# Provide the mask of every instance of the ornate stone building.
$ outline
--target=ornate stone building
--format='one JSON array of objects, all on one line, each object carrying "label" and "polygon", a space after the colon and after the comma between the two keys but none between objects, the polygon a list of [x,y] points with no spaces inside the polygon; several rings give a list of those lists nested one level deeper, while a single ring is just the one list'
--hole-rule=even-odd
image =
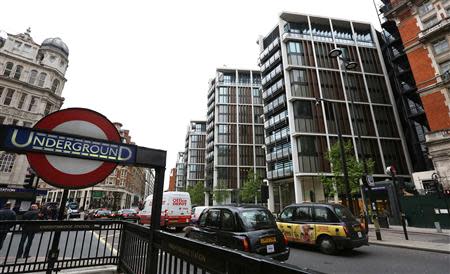
[{"label": "ornate stone building", "polygon": [[[44,116],[61,108],[64,100],[62,93],[66,80],[65,76],[68,66],[69,51],[67,45],[59,38],[47,38],[40,45],[32,39],[29,28],[25,33],[14,35],[0,31],[0,123],[31,127]],[[29,165],[25,156],[8,153],[0,151],[0,185],[15,190],[22,187]],[[0,199],[0,204],[11,199],[3,195]]]}]

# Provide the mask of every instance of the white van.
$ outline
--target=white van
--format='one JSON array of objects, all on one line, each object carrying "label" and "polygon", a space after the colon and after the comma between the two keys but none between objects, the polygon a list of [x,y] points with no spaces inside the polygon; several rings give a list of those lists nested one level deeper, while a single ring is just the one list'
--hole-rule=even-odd
[{"label": "white van", "polygon": [[[174,227],[180,229],[189,225],[191,218],[191,201],[190,196],[188,192],[164,192],[163,196],[161,212],[161,221],[160,223],[161,227]],[[145,200],[144,204],[144,208],[140,211],[138,215],[140,224],[150,224],[152,205],[153,195],[149,195]]]}]

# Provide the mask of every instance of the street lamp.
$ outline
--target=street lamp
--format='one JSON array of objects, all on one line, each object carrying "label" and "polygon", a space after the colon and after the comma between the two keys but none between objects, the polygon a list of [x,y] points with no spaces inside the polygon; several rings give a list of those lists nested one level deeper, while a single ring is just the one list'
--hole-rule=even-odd
[{"label": "street lamp", "polygon": [[334,118],[334,122],[337,130],[339,146],[341,159],[344,178],[344,182],[346,198],[348,202],[348,205],[352,213],[354,213],[353,205],[351,201],[350,190],[350,188],[348,176],[348,171],[344,146],[340,125],[338,122],[337,114],[333,102],[322,98],[316,98],[316,105],[318,105],[320,101],[326,102],[330,104],[332,106],[332,110]]},{"label": "street lamp", "polygon": [[[365,152],[363,144],[362,146],[361,135],[359,129],[358,121],[356,118],[354,107],[354,103],[353,94],[348,93],[347,93],[350,98],[351,108],[351,113],[354,118],[355,127],[354,127],[357,134],[358,140],[358,148],[361,153],[361,157],[363,162],[364,173],[362,179],[363,185],[366,185],[368,190],[369,200],[371,204],[374,211],[373,215],[376,235],[377,240],[381,240],[381,236],[379,224],[378,219],[378,210],[375,203],[372,203],[373,198],[372,194],[371,187],[366,181],[366,177],[368,174],[368,169],[365,157]],[[349,82],[347,70],[352,70],[357,68],[358,64],[352,61],[346,56],[342,56],[343,52],[341,48],[335,48],[328,53],[329,58],[337,58],[343,62],[344,68],[345,87],[349,87]],[[368,231],[368,227],[367,206],[365,202],[365,198],[362,196],[363,203],[365,208],[364,209],[366,231]],[[364,189],[362,189],[361,194],[364,195]],[[345,88],[343,92],[346,92]]]}]

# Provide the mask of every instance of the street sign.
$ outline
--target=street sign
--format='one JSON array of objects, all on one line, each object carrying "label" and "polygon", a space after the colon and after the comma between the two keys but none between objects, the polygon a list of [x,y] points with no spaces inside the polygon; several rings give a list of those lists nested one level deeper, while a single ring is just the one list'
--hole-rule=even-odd
[{"label": "street sign", "polygon": [[367,175],[366,177],[368,185],[372,187],[376,186],[375,185],[374,179],[372,175]]},{"label": "street sign", "polygon": [[81,108],[71,108],[55,112],[43,118],[32,128],[13,126],[3,126],[2,128],[0,148],[5,150],[25,153],[32,168],[43,180],[54,186],[64,188],[85,188],[96,184],[102,181],[115,169],[118,164],[134,164],[136,159],[136,146],[132,145],[122,144],[120,136],[115,126],[104,116],[94,111]]}]

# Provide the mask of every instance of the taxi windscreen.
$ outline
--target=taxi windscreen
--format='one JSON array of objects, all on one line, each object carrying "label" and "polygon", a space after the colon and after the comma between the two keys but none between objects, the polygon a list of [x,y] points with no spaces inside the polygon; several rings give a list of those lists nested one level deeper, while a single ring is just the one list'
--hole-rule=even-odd
[{"label": "taxi windscreen", "polygon": [[243,224],[246,229],[250,231],[255,230],[272,228],[276,227],[276,223],[274,218],[272,214],[268,211],[263,209],[248,209],[240,212],[241,217]]}]

